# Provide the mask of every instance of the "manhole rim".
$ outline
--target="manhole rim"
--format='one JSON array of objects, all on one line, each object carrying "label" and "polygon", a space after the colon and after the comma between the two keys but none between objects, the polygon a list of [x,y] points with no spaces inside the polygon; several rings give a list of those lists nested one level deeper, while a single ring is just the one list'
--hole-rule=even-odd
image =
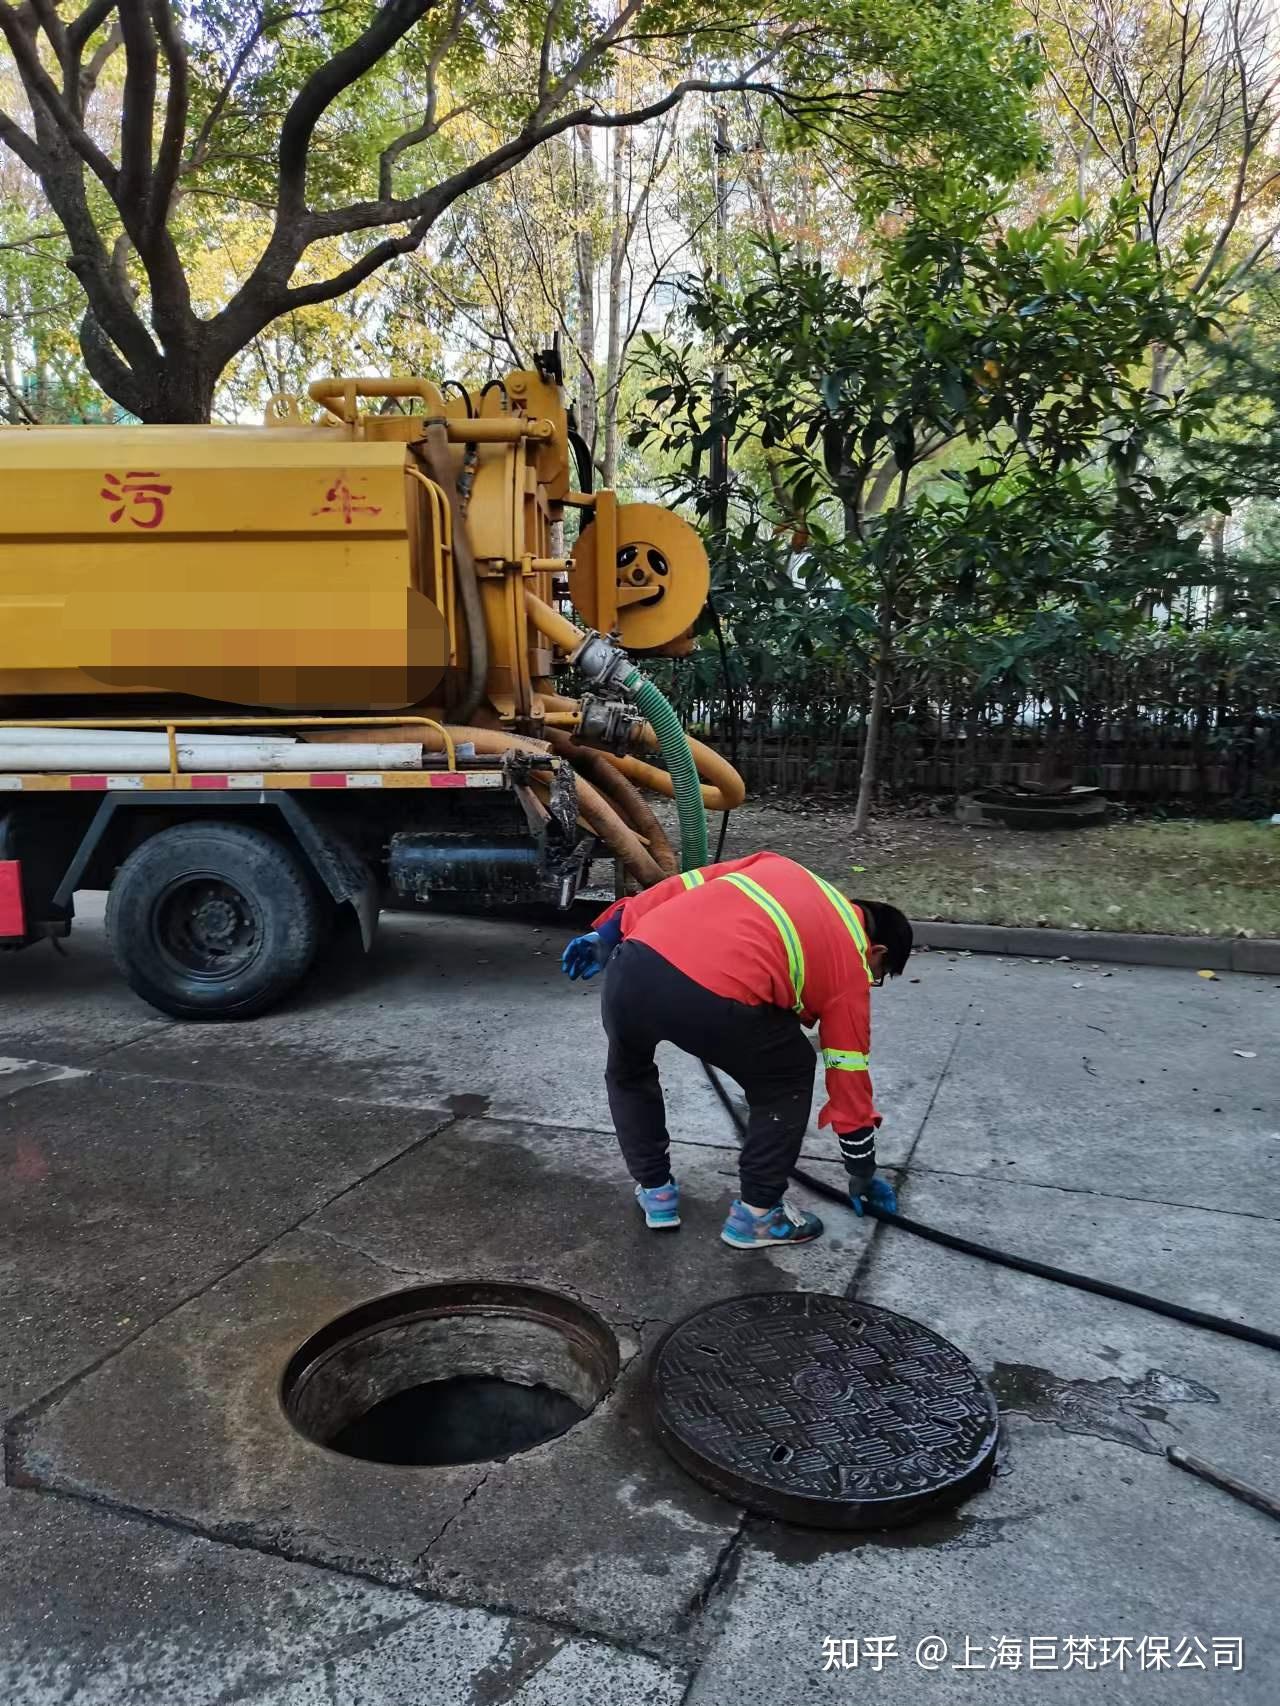
[{"label": "manhole rim", "polygon": [[1001,1426],[999,1406],[989,1385],[959,1346],[952,1346],[968,1363],[987,1411],[988,1423],[980,1454],[968,1471],[934,1493],[889,1495],[879,1500],[848,1501],[841,1507],[819,1495],[760,1486],[750,1489],[751,1497],[745,1499],[742,1479],[730,1468],[696,1454],[664,1415],[657,1374],[670,1341],[695,1319],[721,1308],[771,1297],[797,1301],[813,1297],[847,1306],[860,1306],[922,1330],[950,1345],[938,1330],[901,1312],[836,1293],[808,1290],[742,1292],[696,1307],[666,1329],[645,1362],[644,1398],[651,1429],[667,1454],[692,1478],[741,1509],[776,1520],[814,1529],[878,1531],[900,1527],[943,1514],[991,1483],[998,1466]]},{"label": "manhole rim", "polygon": [[[532,1321],[559,1330],[565,1338],[603,1355],[607,1377],[579,1422],[518,1454],[522,1456],[564,1437],[590,1422],[613,1393],[628,1361],[614,1326],[597,1310],[572,1295],[537,1282],[482,1277],[424,1281],[392,1292],[377,1293],[344,1309],[320,1327],[307,1334],[286,1361],[274,1385],[277,1412],[292,1439],[302,1447],[350,1469],[421,1475],[474,1470],[478,1463],[509,1460],[483,1459],[458,1464],[393,1464],[345,1454],[307,1432],[291,1412],[290,1398],[337,1352],[390,1326],[455,1317],[505,1317]],[[390,1307],[396,1300],[428,1293],[473,1294],[471,1301],[449,1305],[442,1301],[412,1309]],[[545,1301],[550,1308],[518,1307],[504,1299],[513,1295]],[[359,1326],[339,1332],[341,1324],[365,1316]]]}]

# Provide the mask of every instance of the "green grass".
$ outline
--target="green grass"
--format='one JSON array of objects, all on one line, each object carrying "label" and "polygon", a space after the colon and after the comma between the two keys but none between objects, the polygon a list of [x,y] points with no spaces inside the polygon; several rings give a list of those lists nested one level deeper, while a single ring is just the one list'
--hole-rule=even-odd
[{"label": "green grass", "polygon": [[849,876],[847,884],[854,892],[880,893],[918,918],[1180,934],[1230,935],[1240,932],[1280,938],[1280,829],[1245,822],[1136,822],[1053,834],[979,829],[965,833],[947,825],[910,848],[867,849],[863,870]]}]

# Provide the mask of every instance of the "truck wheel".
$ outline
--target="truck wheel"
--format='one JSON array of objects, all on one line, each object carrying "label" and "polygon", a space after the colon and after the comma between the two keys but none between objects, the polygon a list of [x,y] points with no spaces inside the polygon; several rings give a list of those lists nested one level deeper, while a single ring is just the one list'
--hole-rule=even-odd
[{"label": "truck wheel", "polygon": [[321,935],[320,900],[297,859],[285,845],[261,830],[234,822],[178,824],[151,837],[122,864],[110,888],[106,912],[107,932],[115,962],[134,991],[153,1006],[179,1019],[246,1019],[262,1013],[293,991],[313,963]]}]

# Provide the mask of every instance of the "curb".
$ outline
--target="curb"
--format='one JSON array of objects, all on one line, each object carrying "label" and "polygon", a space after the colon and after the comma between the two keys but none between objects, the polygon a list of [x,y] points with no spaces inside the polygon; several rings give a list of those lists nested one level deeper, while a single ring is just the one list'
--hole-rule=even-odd
[{"label": "curb", "polygon": [[1051,959],[1066,955],[1073,959],[1280,976],[1280,939],[1262,939],[1179,936],[912,920],[917,946],[1011,956],[1033,956]]}]

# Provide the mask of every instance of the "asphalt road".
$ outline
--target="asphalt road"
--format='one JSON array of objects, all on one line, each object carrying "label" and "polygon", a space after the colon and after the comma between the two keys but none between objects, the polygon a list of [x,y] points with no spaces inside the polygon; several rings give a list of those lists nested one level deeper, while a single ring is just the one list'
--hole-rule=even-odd
[{"label": "asphalt road", "polygon": [[[160,1019],[115,980],[91,904],[69,947],[0,958],[0,1413],[6,1418],[0,1578],[0,1697],[9,1705],[403,1706],[614,1702],[770,1706],[794,1696],[886,1700],[1218,1700],[1269,1706],[1280,1691],[1280,1524],[1171,1468],[1162,1452],[1172,1442],[1280,1493],[1280,1357],[945,1252],[831,1210],[827,1238],[808,1249],[740,1258],[715,1238],[734,1181],[732,1133],[693,1064],[672,1058],[665,1074],[687,1223],[674,1239],[644,1233],[609,1136],[595,986],[569,986],[557,973],[561,929],[447,918],[390,918],[372,960],[329,967],[291,1007],[249,1026],[190,1027]],[[880,1151],[910,1215],[1209,1310],[1275,1327],[1280,1206],[1280,984],[1265,978],[933,955],[877,997],[874,1069],[885,1124]],[[639,1394],[643,1354],[669,1323],[704,1302],[750,1289],[847,1290],[929,1323],[963,1349],[1000,1395],[1006,1436],[998,1478],[953,1517],[896,1534],[840,1539],[752,1519],[687,1480],[652,1443]],[[299,1439],[277,1402],[281,1368],[301,1339],[354,1302],[415,1283],[463,1277],[535,1282],[580,1301],[616,1335],[622,1367],[614,1390],[579,1429],[506,1463],[405,1471],[334,1458]],[[813,1137],[809,1159],[833,1167],[831,1138]]]}]

